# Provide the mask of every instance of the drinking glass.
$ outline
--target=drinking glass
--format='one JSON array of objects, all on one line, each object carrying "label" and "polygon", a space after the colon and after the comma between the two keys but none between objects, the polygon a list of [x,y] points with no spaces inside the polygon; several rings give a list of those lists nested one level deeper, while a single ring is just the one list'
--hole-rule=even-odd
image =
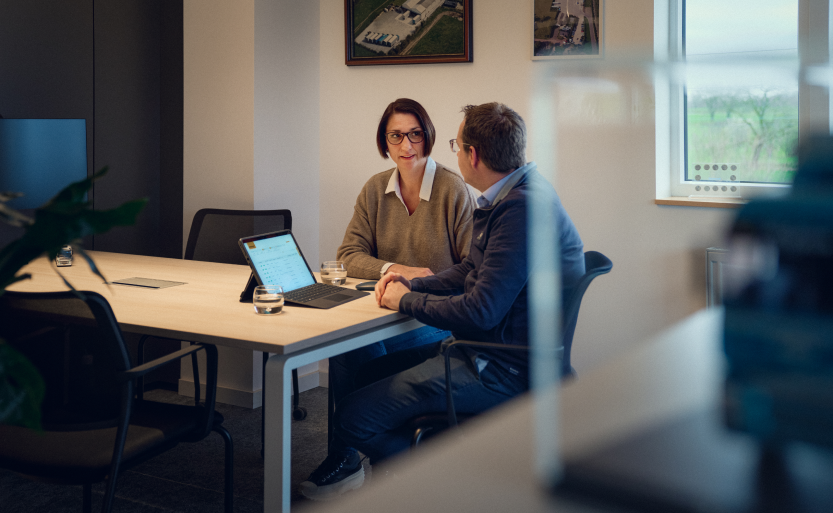
[{"label": "drinking glass", "polygon": [[321,271],[320,273],[322,282],[327,284],[338,285],[343,285],[346,281],[347,273],[343,261],[326,261],[321,264]]},{"label": "drinking glass", "polygon": [[253,298],[253,303],[256,314],[281,314],[284,303],[284,298],[282,286],[270,285],[264,285],[255,287]]},{"label": "drinking glass", "polygon": [[71,245],[64,245],[61,249],[57,255],[55,260],[58,267],[65,266],[72,266],[73,260],[73,251]]}]

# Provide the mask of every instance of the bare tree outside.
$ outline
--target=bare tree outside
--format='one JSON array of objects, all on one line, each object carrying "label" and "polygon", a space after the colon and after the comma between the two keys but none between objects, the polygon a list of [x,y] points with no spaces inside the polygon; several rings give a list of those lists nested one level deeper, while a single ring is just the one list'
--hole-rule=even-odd
[{"label": "bare tree outside", "polygon": [[686,134],[688,150],[686,168],[688,180],[708,180],[775,183],[790,183],[797,168],[795,149],[798,138],[798,91],[770,90],[732,91],[688,91],[687,93],[687,119]]},{"label": "bare tree outside", "polygon": [[[798,166],[795,151],[798,139],[798,81],[791,71],[799,56],[799,2],[791,0],[686,0],[681,3],[683,10],[684,56],[696,71],[686,77],[684,124],[685,130],[685,181],[745,182],[751,184],[790,184]],[[707,184],[702,190],[710,191]]]}]

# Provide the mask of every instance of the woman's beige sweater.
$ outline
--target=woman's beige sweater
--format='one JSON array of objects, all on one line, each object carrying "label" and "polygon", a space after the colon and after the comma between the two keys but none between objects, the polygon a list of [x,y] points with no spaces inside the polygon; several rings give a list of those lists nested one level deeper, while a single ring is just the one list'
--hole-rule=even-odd
[{"label": "woman's beige sweater", "polygon": [[352,219],[348,225],[342,245],[338,248],[337,259],[344,260],[349,276],[364,279],[379,279],[382,267],[388,262],[413,267],[426,267],[437,273],[459,262],[468,254],[472,228],[472,213],[475,208],[475,202],[472,194],[459,174],[437,163],[429,202],[422,199],[414,212],[410,216],[395,192],[385,193],[394,169],[382,172],[374,176],[366,183],[357,199]]}]

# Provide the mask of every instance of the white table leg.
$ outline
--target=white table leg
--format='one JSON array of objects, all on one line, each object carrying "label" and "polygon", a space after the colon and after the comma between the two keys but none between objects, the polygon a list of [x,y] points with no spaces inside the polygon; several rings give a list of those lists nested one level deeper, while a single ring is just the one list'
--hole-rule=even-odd
[{"label": "white table leg", "polygon": [[264,384],[269,388],[266,394],[264,466],[264,513],[280,512],[286,513],[290,512],[291,483],[291,370],[305,365],[389,338],[423,326],[424,325],[411,318],[401,320],[381,328],[368,330],[357,334],[340,338],[313,348],[286,355],[272,354],[267,361],[264,379]]},{"label": "white table leg", "polygon": [[291,413],[287,399],[291,388],[291,370],[287,365],[287,359],[281,355],[272,355],[267,362],[265,381],[270,387],[266,395],[265,412],[264,486],[264,512],[273,512],[280,511],[286,513],[290,512],[291,440]]}]

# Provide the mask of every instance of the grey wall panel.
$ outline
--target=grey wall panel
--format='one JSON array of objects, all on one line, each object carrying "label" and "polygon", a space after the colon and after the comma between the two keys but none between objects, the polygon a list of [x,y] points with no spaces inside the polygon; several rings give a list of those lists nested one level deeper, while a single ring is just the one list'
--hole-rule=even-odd
[{"label": "grey wall panel", "polygon": [[126,201],[141,197],[150,199],[135,226],[119,228],[105,234],[96,236],[94,243],[97,250],[136,254],[158,255],[158,240],[156,232],[159,224],[160,124],[160,44],[159,0],[95,0],[95,7],[95,169],[109,165],[109,176],[96,183],[95,209],[110,209]]},{"label": "grey wall panel", "polygon": [[[92,169],[93,137],[94,132],[93,85],[93,0],[68,0],[59,2],[43,0],[5,0],[0,3],[0,115],[7,118],[62,118],[85,119],[87,132],[88,174]],[[0,247],[21,236],[23,231],[0,223]]]},{"label": "grey wall panel", "polygon": [[183,2],[166,0],[161,5],[160,42],[161,46],[160,65],[160,81],[161,85],[160,100],[160,201],[159,224],[159,256],[181,258],[183,251],[183,80]]},{"label": "grey wall panel", "polygon": [[139,197],[149,197],[149,204],[136,226],[118,229],[87,242],[87,246],[99,250],[176,257],[181,257],[182,239],[182,0],[3,0],[0,4],[0,115],[11,118],[83,118],[87,120],[88,173],[109,165],[111,173],[95,185],[92,199],[96,209],[106,209]]},{"label": "grey wall panel", "polygon": [[93,113],[93,0],[68,0],[59,2],[42,0],[13,0],[0,2],[0,114],[8,118],[85,118],[91,125]]}]

